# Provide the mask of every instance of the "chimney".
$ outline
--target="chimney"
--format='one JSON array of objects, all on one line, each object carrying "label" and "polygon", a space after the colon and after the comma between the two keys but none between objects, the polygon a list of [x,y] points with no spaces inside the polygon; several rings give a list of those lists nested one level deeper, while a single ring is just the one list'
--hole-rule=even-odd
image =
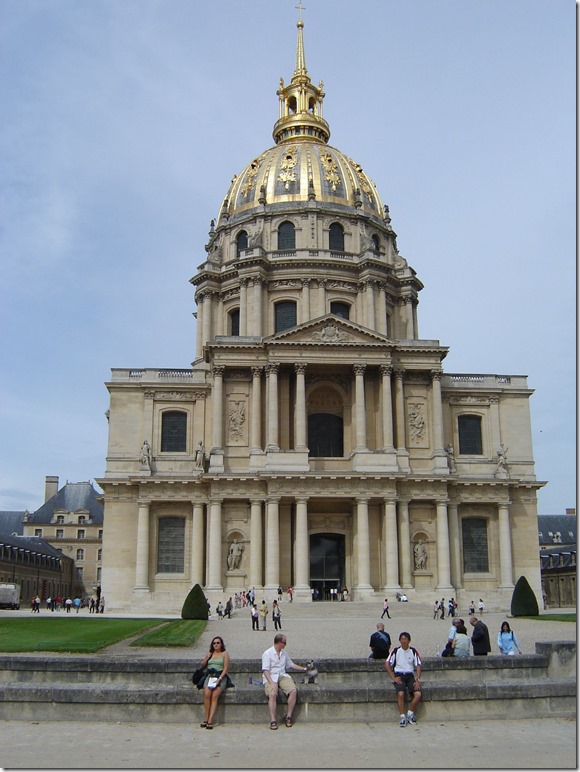
[{"label": "chimney", "polygon": [[45,503],[57,494],[58,490],[59,478],[58,476],[46,476],[45,481]]},{"label": "chimney", "polygon": [[576,509],[574,508],[567,508],[566,511],[566,515],[576,515]]}]

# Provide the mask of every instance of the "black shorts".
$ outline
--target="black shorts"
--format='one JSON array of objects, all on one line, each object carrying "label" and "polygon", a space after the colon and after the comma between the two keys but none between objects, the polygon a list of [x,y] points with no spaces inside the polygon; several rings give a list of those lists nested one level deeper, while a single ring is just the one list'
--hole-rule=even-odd
[{"label": "black shorts", "polygon": [[416,679],[414,673],[396,673],[395,671],[395,676],[401,679],[401,683],[395,682],[394,683],[395,690],[398,692],[402,691],[403,692],[407,691],[411,696],[415,691],[414,684]]}]

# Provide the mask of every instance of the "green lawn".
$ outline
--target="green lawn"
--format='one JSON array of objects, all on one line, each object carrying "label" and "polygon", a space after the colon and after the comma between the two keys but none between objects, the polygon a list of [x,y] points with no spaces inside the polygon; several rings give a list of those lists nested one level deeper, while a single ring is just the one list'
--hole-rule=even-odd
[{"label": "green lawn", "polygon": [[169,622],[132,642],[131,646],[168,646],[183,647],[192,646],[206,628],[208,622],[204,620],[180,620],[182,619]]},{"label": "green lawn", "polygon": [[520,618],[541,621],[571,622],[576,623],[576,613],[572,613],[562,614],[554,613],[552,614],[545,614],[537,616],[526,616]]},{"label": "green lawn", "polygon": [[0,619],[0,652],[60,651],[65,652],[80,652],[91,653],[129,637],[135,636],[142,631],[162,624],[160,619],[124,619],[90,618],[64,615],[56,617],[35,618]]}]

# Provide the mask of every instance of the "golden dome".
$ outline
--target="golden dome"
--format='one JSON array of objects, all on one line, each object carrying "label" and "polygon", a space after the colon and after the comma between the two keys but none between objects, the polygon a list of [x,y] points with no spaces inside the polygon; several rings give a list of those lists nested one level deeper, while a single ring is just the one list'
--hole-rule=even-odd
[{"label": "golden dome", "polygon": [[306,68],[303,39],[303,21],[297,22],[298,34],[295,71],[288,86],[280,78],[279,97],[279,118],[274,127],[273,135],[277,144],[250,162],[241,173],[234,178],[221,210],[229,218],[249,213],[259,207],[298,202],[315,201],[360,209],[383,220],[384,210],[375,185],[358,164],[339,150],[327,144],[330,136],[330,129],[322,114],[324,94],[322,81],[317,87],[312,83]]}]

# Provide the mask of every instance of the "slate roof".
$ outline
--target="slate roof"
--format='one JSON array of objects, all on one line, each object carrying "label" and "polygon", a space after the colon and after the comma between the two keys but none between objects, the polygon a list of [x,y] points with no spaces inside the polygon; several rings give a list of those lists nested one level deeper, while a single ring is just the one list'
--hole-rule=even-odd
[{"label": "slate roof", "polygon": [[39,554],[57,558],[68,558],[62,552],[54,547],[45,540],[38,537],[30,536],[14,536],[8,533],[0,532],[0,544],[26,549]]},{"label": "slate roof", "polygon": [[23,518],[26,511],[0,511],[0,533],[5,533],[10,534],[15,533],[21,535],[23,534]]},{"label": "slate roof", "polygon": [[541,548],[557,546],[561,550],[563,546],[570,546],[575,548],[577,542],[576,515],[539,515],[538,518],[539,543]]},{"label": "slate roof", "polygon": [[96,499],[100,495],[90,482],[68,483],[54,496],[28,517],[28,523],[51,523],[55,511],[76,512],[81,511],[88,511],[90,518],[95,525],[103,525],[104,506]]}]

